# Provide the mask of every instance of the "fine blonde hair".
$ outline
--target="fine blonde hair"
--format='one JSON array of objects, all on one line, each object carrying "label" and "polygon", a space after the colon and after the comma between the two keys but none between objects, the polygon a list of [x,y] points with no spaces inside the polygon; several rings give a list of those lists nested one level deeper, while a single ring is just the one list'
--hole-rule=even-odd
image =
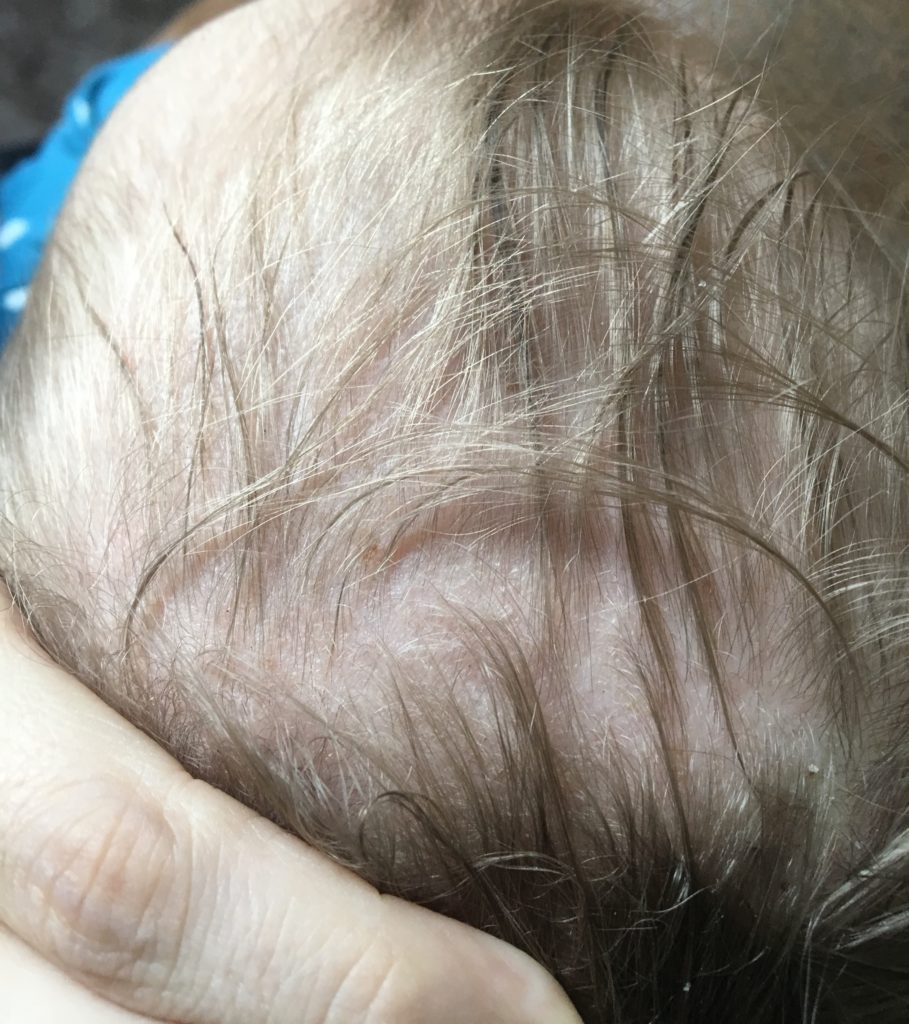
[{"label": "fine blonde hair", "polygon": [[[379,886],[490,931],[530,953],[558,977],[586,1021],[901,1022],[909,1010],[909,633],[906,319],[902,282],[833,185],[814,176],[755,86],[731,86],[693,44],[618,6],[559,2],[494,4],[469,16],[457,4],[383,3],[314,86],[288,83],[289,111],[208,204],[210,232],[193,226],[193,202],[148,214],[111,180],[91,194],[103,217],[89,219],[76,198],[64,217],[0,376],[0,569],[47,651],[188,765]],[[115,233],[134,246],[141,269],[117,295],[104,292],[104,247]]]}]

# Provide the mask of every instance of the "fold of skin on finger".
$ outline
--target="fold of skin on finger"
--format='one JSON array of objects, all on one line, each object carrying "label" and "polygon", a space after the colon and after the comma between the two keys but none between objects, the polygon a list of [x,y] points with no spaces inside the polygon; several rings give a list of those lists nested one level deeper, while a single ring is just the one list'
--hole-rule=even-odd
[{"label": "fold of skin on finger", "polygon": [[160,1024],[151,1018],[139,1016],[105,1001],[68,977],[39,956],[28,946],[0,926],[0,1019],[5,1024],[135,1024]]},{"label": "fold of skin on finger", "polygon": [[29,639],[4,587],[0,589],[0,793],[0,920],[37,951],[97,993],[136,1013],[194,1024],[357,1024],[540,1022],[566,1024],[579,1020],[554,981],[522,954],[492,938],[397,899],[387,898],[216,790],[192,779],[166,754],[46,658]]}]

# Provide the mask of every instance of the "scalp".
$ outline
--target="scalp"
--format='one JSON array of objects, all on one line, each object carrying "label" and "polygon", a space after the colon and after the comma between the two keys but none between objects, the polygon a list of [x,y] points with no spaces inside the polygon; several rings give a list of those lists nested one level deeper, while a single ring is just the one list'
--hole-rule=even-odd
[{"label": "scalp", "polygon": [[[115,182],[75,197],[6,370],[2,466],[9,488],[1,547],[4,571],[51,651],[193,768],[382,885],[498,932],[544,960],[592,1012],[647,1019],[676,1003],[697,958],[705,1006],[780,1010],[749,970],[791,970],[870,845],[883,849],[899,828],[899,814],[866,808],[901,805],[904,621],[897,593],[905,572],[905,383],[898,291],[858,229],[792,155],[771,116],[636,18],[579,5],[505,5],[467,23],[465,51],[432,49],[428,8],[400,4],[380,27],[384,49],[337,43],[328,72],[294,91],[288,122],[255,122],[250,147],[227,146],[203,166],[195,141],[161,175],[163,202],[138,212]],[[104,254],[88,214],[106,201],[119,242]],[[74,256],[80,236],[96,246],[97,265],[83,273]],[[16,456],[27,435],[43,456],[30,464]],[[648,931],[654,913],[667,922],[662,939]]]}]

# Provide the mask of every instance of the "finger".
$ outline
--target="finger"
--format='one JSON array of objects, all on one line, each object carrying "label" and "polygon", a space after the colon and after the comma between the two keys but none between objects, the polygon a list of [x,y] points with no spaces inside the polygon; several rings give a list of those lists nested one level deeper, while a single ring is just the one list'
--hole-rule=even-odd
[{"label": "finger", "polygon": [[0,793],[0,916],[15,933],[95,992],[137,1013],[195,1024],[415,1024],[429,1021],[440,1024],[560,1024],[579,1020],[553,980],[522,954],[488,936],[376,891],[226,796],[190,778],[164,752],[35,650],[0,595]]},{"label": "finger", "polygon": [[107,1002],[74,981],[42,959],[30,948],[5,929],[0,927],[0,1019],[6,1024],[126,1024],[160,1024],[147,1017],[142,1017]]}]

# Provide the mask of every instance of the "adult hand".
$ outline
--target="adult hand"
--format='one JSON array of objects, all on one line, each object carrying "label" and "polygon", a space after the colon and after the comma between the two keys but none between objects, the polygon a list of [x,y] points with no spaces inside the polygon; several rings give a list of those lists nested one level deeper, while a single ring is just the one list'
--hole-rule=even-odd
[{"label": "adult hand", "polygon": [[[527,957],[495,939],[400,900],[384,896],[225,795],[192,778],[163,751],[47,658],[30,636],[6,589],[0,584],[0,923],[9,931],[0,945],[0,979],[4,957],[27,955],[10,934],[89,991],[130,1013],[110,1017],[111,1024],[135,1022],[134,1014],[186,1024],[423,1024],[576,1024],[579,1020],[555,982]],[[9,1024],[27,1024],[4,1013]],[[30,1011],[27,1022],[43,1019]]]},{"label": "adult hand", "polygon": [[0,1019],[6,1024],[111,1024],[157,1024],[150,1018],[134,1014],[102,999],[69,978],[61,971],[50,964],[24,943],[0,927]]}]

